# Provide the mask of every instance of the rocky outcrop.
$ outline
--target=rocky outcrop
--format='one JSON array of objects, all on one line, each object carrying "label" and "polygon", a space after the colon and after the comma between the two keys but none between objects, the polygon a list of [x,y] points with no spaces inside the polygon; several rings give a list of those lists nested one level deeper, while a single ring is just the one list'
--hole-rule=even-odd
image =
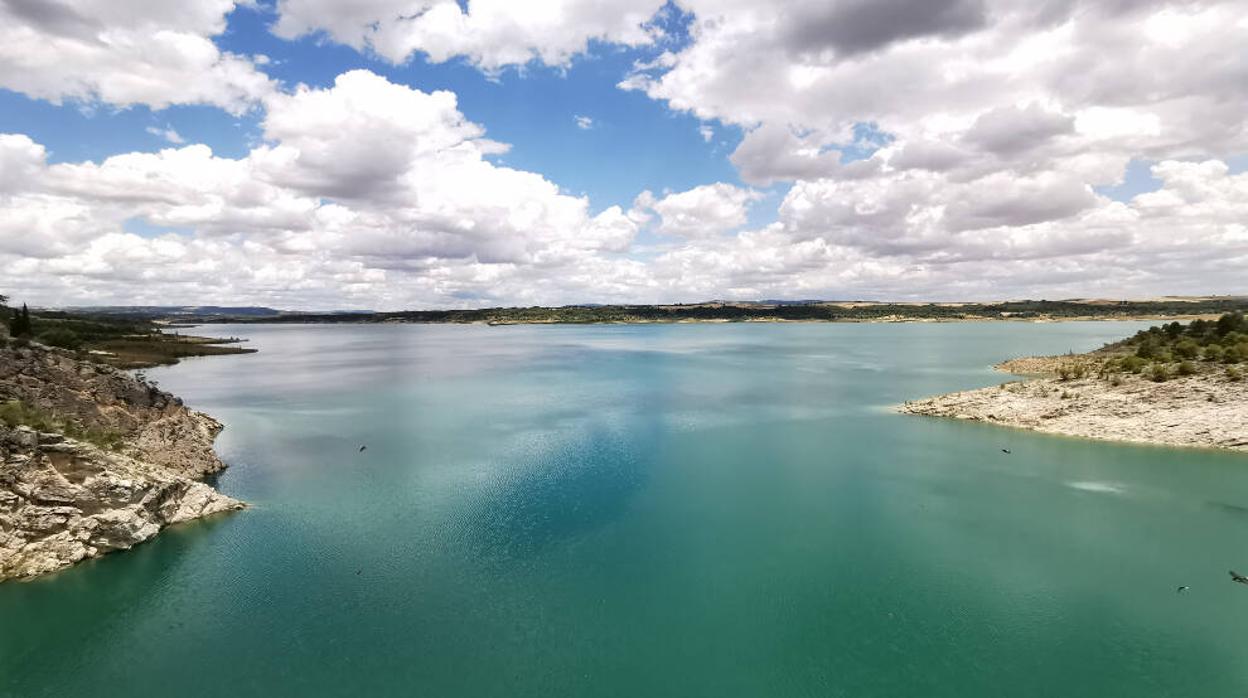
[{"label": "rocky outcrop", "polygon": [[224,469],[224,465],[212,450],[212,443],[222,427],[216,420],[184,407],[180,399],[122,371],[105,365],[77,360],[67,352],[31,345],[0,349],[0,402],[12,399],[88,429],[119,434],[124,438],[123,452],[139,460],[164,466],[184,475],[199,477]]},{"label": "rocky outcrop", "polygon": [[63,568],[83,559],[127,548],[153,537],[163,526],[244,507],[242,503],[223,495],[196,479],[225,467],[212,450],[212,442],[222,427],[219,422],[185,407],[179,399],[121,371],[79,360],[65,352],[32,345],[24,347],[0,347],[0,403],[16,400],[33,412],[54,417],[76,433],[109,434],[111,449],[67,437],[63,433],[38,432],[28,426],[0,424],[0,579],[37,575]]},{"label": "rocky outcrop", "polygon": [[[898,409],[905,413],[979,421],[1051,433],[1099,439],[1173,446],[1221,448],[1248,452],[1248,382],[1233,382],[1220,373],[1211,372],[1178,378],[1158,383],[1136,375],[1121,375],[1111,378],[1088,377],[1077,379],[1042,378],[938,396],[905,403]],[[1006,368],[1040,374],[1048,372],[1044,356],[1029,362],[1005,363]]]}]

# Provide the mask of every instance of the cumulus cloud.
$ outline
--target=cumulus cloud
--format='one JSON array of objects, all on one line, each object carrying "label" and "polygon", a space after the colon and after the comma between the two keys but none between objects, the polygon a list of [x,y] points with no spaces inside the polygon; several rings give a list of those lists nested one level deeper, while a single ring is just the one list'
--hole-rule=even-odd
[{"label": "cumulus cloud", "polygon": [[[320,293],[377,298],[359,304],[384,305],[387,298],[402,298],[404,303],[461,305],[460,294],[471,288],[476,298],[506,300],[504,289],[520,298],[560,284],[588,269],[630,268],[630,262],[611,258],[631,243],[638,226],[618,205],[593,214],[586,199],[565,194],[541,175],[492,164],[486,157],[502,149],[458,111],[453,93],[427,93],[388,81],[366,70],[341,74],[331,88],[304,88],[268,99],[263,143],[241,159],[222,158],[202,144],[117,155],[98,162],[48,164],[45,150],[24,135],[0,136],[0,234],[6,242],[0,252],[21,257],[25,276],[88,276],[98,285],[142,278],[203,293],[280,294],[289,303],[304,306]],[[125,232],[127,221],[138,219],[158,230],[192,230],[147,238]],[[152,265],[183,271],[167,276]],[[498,284],[497,292],[479,285]]]},{"label": "cumulus cloud", "polygon": [[[966,165],[1000,169],[1022,166],[1063,169],[1062,158],[1092,153],[1113,162],[1108,166],[1078,165],[1101,184],[1134,155],[1157,159],[1243,152],[1248,146],[1242,115],[1248,108],[1248,57],[1238,48],[1248,42],[1247,5],[1243,0],[1108,3],[1080,0],[1038,6],[1019,0],[860,3],[789,0],[764,6],[739,0],[683,0],[682,5],[695,14],[688,46],[642,65],[621,84],[701,118],[740,125],[748,134],[733,159],[752,180],[791,180],[830,175],[837,168],[833,156],[850,142],[849,131],[857,124],[870,123],[895,138],[899,148],[912,143],[932,156],[940,144],[943,169],[960,148]],[[838,42],[837,32],[813,30],[835,27],[862,38],[862,46]]]},{"label": "cumulus cloud", "polygon": [[[733,259],[721,273],[739,275],[750,254],[768,259],[768,270],[783,256],[760,252],[762,242],[807,246],[816,259],[873,270],[881,280],[873,287],[860,274],[838,284],[913,294],[942,281],[966,293],[1052,285],[1139,288],[1147,281],[1196,287],[1170,270],[1173,259],[1198,257],[1221,274],[1225,266],[1199,250],[1221,247],[1223,258],[1242,259],[1242,227],[1221,215],[1238,207],[1244,180],[1210,164],[1184,165],[1184,159],[1218,158],[1248,152],[1248,55],[1238,48],[1248,43],[1248,4],[1241,0],[1026,3],[1018,0],[943,0],[931,3],[788,0],[763,6],[741,0],[682,0],[694,17],[687,46],[638,65],[619,87],[643,92],[699,119],[737,125],[746,133],[730,159],[749,183],[792,182],[775,226],[722,241],[712,259]],[[1130,160],[1162,161],[1154,170],[1164,188],[1127,203],[1096,195],[1097,187],[1119,183]],[[814,275],[794,266],[796,276],[782,277],[803,290],[834,284],[830,269]],[[1183,229],[1182,242],[1167,243],[1154,214]],[[865,147],[854,134],[867,125],[889,138]],[[1052,276],[1019,266],[1038,257],[1048,259]],[[952,268],[977,271],[978,285],[956,282]],[[1201,279],[1234,290],[1226,275]],[[743,288],[767,289],[756,273]]]},{"label": "cumulus cloud", "polygon": [[759,193],[724,183],[706,184],[686,191],[669,194],[657,200],[647,191],[638,199],[638,206],[652,210],[662,219],[657,229],[662,234],[686,237],[708,237],[718,235],[746,224],[749,204],[762,197]]},{"label": "cumulus cloud", "polygon": [[373,53],[393,63],[402,63],[418,52],[437,64],[461,56],[480,68],[493,72],[511,66],[523,66],[534,61],[551,66],[567,66],[573,57],[586,51],[591,40],[636,47],[652,43],[659,34],[650,22],[665,0],[547,0],[541,3],[527,3],[508,0],[475,0],[464,7],[455,0],[368,0],[346,3],[335,0],[279,0],[274,31],[280,37],[293,38],[309,34],[322,34],[339,43]]},{"label": "cumulus cloud", "polygon": [[1241,270],[1248,257],[1248,174],[1232,175],[1222,161],[1196,163],[1168,161],[1153,168],[1164,188],[1123,203],[1103,199],[1061,220],[958,229],[957,223],[946,219],[940,185],[932,173],[909,173],[888,184],[869,180],[824,180],[796,185],[783,202],[779,221],[765,228],[730,236],[699,240],[660,255],[653,263],[653,274],[696,297],[786,297],[935,299],[988,299],[1008,297],[1136,297],[1161,293],[1242,293]]},{"label": "cumulus cloud", "polygon": [[[541,174],[503,166],[495,157],[508,149],[461,112],[453,92],[417,90],[363,70],[344,73],[329,86],[275,90],[251,59],[221,53],[212,43],[233,4],[198,0],[180,9],[121,1],[106,15],[87,2],[0,0],[0,84],[44,99],[96,99],[121,104],[210,103],[232,110],[263,107],[263,140],[242,158],[223,157],[199,143],[90,161],[51,163],[44,147],[25,135],[0,135],[0,262],[14,290],[51,302],[260,302],[289,307],[432,307],[528,303],[688,301],[717,297],[978,298],[1240,292],[1248,250],[1248,175],[1227,164],[1248,151],[1248,1],[1072,0],[1040,4],[1018,0],[788,0],[763,4],[741,0],[677,0],[692,17],[687,43],[662,42],[651,22],[661,3],[559,0],[540,7],[506,2],[281,0],[274,31],[288,37],[317,34],[391,61],[463,59],[489,73],[531,62],[563,67],[596,41],[656,49],[619,83],[699,119],[702,139],[739,130],[745,135],[729,158],[747,186],[772,186],[782,197],[771,224],[749,227],[750,211],[763,197],[745,186],[719,181],[672,193],[642,192],[629,208],[570,195]],[[1098,193],[1119,182],[1131,160],[1149,162],[1160,187],[1121,202]],[[52,44],[66,57],[55,66],[37,44]]]},{"label": "cumulus cloud", "polygon": [[942,37],[958,36],[982,27],[986,21],[984,0],[926,0],[922,2],[907,0],[840,0],[812,6],[810,12],[795,12],[787,18],[791,25],[785,29],[792,49],[799,54],[822,53],[829,50],[843,56],[879,49],[895,42],[931,36]]},{"label": "cumulus cloud", "polygon": [[157,109],[176,104],[209,104],[240,114],[274,89],[273,82],[257,68],[254,59],[220,51],[211,39],[225,30],[227,16],[235,6],[234,0],[191,0],[175,3],[154,3],[137,0],[118,0],[106,3],[93,0],[3,0],[0,4],[0,87],[59,104],[64,100],[99,101],[123,107],[142,103]]}]

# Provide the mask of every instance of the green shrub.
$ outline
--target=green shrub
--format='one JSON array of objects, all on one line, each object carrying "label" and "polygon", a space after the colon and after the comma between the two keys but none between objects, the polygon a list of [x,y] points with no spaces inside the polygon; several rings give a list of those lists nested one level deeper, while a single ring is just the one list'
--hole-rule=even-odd
[{"label": "green shrub", "polygon": [[1125,356],[1118,361],[1123,371],[1139,374],[1147,365],[1148,361],[1138,356]]},{"label": "green shrub", "polygon": [[1165,382],[1171,377],[1168,368],[1162,364],[1153,364],[1149,377],[1153,382]]},{"label": "green shrub", "polygon": [[1196,367],[1189,361],[1181,361],[1177,368],[1177,375],[1182,376],[1188,376],[1196,374]]},{"label": "green shrub", "polygon": [[64,328],[57,327],[49,330],[39,335],[38,340],[47,345],[72,350],[76,350],[82,347],[82,341],[78,334],[71,330]]},{"label": "green shrub", "polygon": [[1226,376],[1229,381],[1234,382],[1238,382],[1242,380],[1242,374],[1240,370],[1233,366],[1228,366],[1226,369]]},{"label": "green shrub", "polygon": [[1201,349],[1199,345],[1194,340],[1188,339],[1183,339],[1176,344],[1174,348],[1174,354],[1183,359],[1195,359],[1200,355]]},{"label": "green shrub", "polygon": [[1161,351],[1160,342],[1154,338],[1150,337],[1139,344],[1136,350],[1136,356],[1143,359],[1151,359],[1156,358],[1157,354]]},{"label": "green shrub", "polygon": [[1206,361],[1215,362],[1220,362],[1223,360],[1225,351],[1221,345],[1215,344],[1211,344],[1203,348],[1203,356]]}]

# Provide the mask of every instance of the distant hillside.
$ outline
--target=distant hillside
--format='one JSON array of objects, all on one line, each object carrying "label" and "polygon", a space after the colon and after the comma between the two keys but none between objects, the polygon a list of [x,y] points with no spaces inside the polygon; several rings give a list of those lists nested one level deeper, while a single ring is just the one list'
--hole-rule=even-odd
[{"label": "distant hillside", "polygon": [[990,303],[888,303],[868,301],[787,301],[753,302],[719,301],[691,304],[653,305],[580,305],[557,307],[521,307],[357,313],[305,313],[181,315],[176,319],[188,322],[395,323],[486,323],[490,324],[597,323],[621,323],[787,321],[906,321],[1111,319],[1188,317],[1248,310],[1248,297],[1219,297],[1215,298],[1161,298],[1143,301],[1066,300],[1025,300]]},{"label": "distant hillside", "polygon": [[79,306],[62,308],[64,312],[79,314],[149,317],[165,317],[191,315],[199,317],[208,316],[227,316],[236,317],[259,316],[271,316],[280,314],[284,311],[262,306],[244,306],[240,307],[220,306]]}]

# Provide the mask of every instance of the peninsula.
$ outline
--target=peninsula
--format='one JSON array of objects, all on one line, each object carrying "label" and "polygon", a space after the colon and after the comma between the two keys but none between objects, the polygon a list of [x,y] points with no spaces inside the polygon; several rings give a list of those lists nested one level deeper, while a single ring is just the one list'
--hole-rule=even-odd
[{"label": "peninsula", "polygon": [[998,370],[1029,376],[1026,380],[1006,382],[994,387],[959,392],[908,402],[898,408],[903,413],[970,420],[1055,434],[1157,445],[1218,448],[1248,452],[1248,332],[1248,324],[1241,313],[1230,313],[1212,321],[1173,322],[1149,328],[1132,337],[1086,354],[1017,358],[997,365]]},{"label": "peninsula", "polygon": [[211,417],[186,408],[180,400],[138,377],[98,361],[82,360],[72,352],[23,339],[11,339],[0,329],[0,580],[36,576],[148,540],[166,525],[242,508],[244,504],[221,494],[200,479],[226,467],[211,448],[222,425]]}]

